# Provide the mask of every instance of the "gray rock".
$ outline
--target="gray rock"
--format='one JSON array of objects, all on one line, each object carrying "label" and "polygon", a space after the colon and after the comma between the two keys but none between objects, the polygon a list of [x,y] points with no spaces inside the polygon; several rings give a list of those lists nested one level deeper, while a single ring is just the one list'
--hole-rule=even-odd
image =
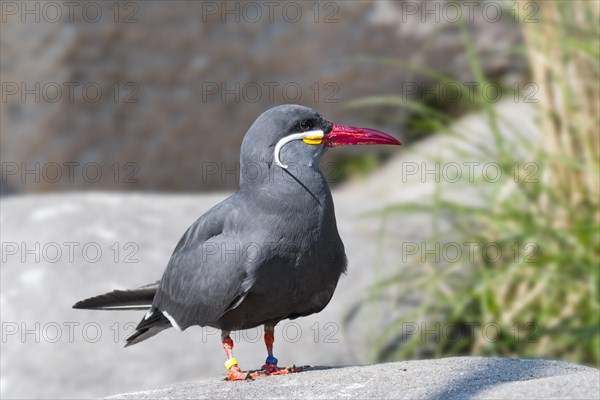
[{"label": "gray rock", "polygon": [[[69,21],[67,7],[57,3],[64,16],[55,22],[29,15],[22,24],[20,12],[5,16],[8,22],[2,25],[2,83],[11,86],[3,105],[1,158],[4,165],[17,165],[19,171],[41,169],[41,180],[3,170],[4,190],[23,193],[87,189],[192,191],[223,190],[237,186],[233,175],[222,177],[221,172],[238,169],[239,149],[244,133],[259,114],[274,105],[293,102],[313,107],[332,120],[345,124],[368,124],[377,115],[377,128],[398,134],[407,114],[402,108],[368,107],[347,112],[341,104],[367,96],[403,95],[405,83],[419,88],[406,98],[423,98],[421,90],[432,85],[432,77],[413,71],[415,64],[450,75],[459,83],[472,81],[459,25],[433,15],[424,24],[421,13],[405,13],[399,1],[317,2],[318,18],[315,24],[315,5],[310,2],[294,2],[288,13],[293,17],[296,7],[302,8],[299,22],[283,16],[285,3],[279,3],[271,20],[267,6],[260,2],[263,17],[251,22],[254,10],[242,11],[243,2],[210,2],[222,9],[211,13],[203,2],[129,2],[121,6],[116,24],[113,2],[97,2],[102,17],[96,23],[85,19],[83,3],[76,8],[74,21]],[[512,71],[523,71],[522,57],[510,49],[520,42],[520,33],[506,11],[500,21],[487,22],[478,5],[469,26],[486,74],[496,78]],[[387,57],[413,66],[385,65],[376,59]],[[76,163],[72,183],[67,163]],[[56,180],[56,169],[51,163],[61,166],[62,178]],[[98,179],[93,162],[99,164],[102,174]],[[225,8],[239,12],[225,15]],[[122,21],[128,16],[134,17],[128,24]],[[90,6],[89,15],[94,16],[95,8]],[[26,3],[15,3],[21,10]],[[44,11],[44,3],[36,3]]]},{"label": "gray rock", "polygon": [[306,398],[313,399],[349,398],[396,399],[600,399],[600,370],[564,362],[543,360],[468,357],[431,360],[408,361],[374,365],[332,368],[328,367],[312,367],[298,374],[259,378],[253,381],[229,382],[218,378],[177,384],[166,387],[112,396],[109,399],[176,399],[180,398],[221,399],[241,398],[252,399]]}]

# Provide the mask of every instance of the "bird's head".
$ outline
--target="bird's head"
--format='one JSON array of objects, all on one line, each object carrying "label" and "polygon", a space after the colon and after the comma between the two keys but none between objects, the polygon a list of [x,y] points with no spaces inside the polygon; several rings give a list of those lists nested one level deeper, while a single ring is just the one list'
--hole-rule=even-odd
[{"label": "bird's head", "polygon": [[248,131],[243,142],[241,152],[242,168],[250,163],[264,163],[286,169],[299,166],[318,166],[320,158],[326,148],[347,145],[357,145],[376,144],[397,145],[401,144],[398,140],[382,132],[373,129],[344,126],[335,124],[322,117],[319,113],[307,107],[298,105],[282,105],[270,109],[259,116]]}]

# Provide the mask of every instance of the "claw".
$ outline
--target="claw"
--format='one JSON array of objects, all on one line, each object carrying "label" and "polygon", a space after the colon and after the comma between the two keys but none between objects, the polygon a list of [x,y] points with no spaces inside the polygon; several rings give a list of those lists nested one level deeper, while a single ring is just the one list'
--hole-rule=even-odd
[{"label": "claw", "polygon": [[291,373],[298,373],[303,371],[303,367],[297,367],[294,365],[292,366],[287,368],[287,370]]},{"label": "claw", "polygon": [[247,375],[250,377],[247,379],[251,379],[253,380],[262,376],[268,376],[264,373],[261,373],[261,371],[253,371],[255,372],[251,372]]}]

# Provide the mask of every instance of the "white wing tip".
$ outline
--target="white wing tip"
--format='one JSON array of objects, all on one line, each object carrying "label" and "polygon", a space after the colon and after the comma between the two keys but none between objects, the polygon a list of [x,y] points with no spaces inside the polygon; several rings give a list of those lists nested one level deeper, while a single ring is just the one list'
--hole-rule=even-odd
[{"label": "white wing tip", "polygon": [[180,331],[182,331],[181,327],[179,326],[175,320],[167,311],[163,311],[162,313],[169,321],[173,327]]}]

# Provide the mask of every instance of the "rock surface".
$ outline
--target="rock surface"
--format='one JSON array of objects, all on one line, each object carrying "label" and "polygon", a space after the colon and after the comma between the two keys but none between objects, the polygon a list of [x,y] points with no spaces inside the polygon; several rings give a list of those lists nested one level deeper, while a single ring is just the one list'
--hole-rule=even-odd
[{"label": "rock surface", "polygon": [[289,398],[304,399],[360,398],[381,399],[463,399],[600,399],[600,370],[563,362],[545,360],[463,357],[431,360],[410,361],[364,366],[342,367],[312,367],[298,374],[260,378],[253,381],[229,382],[217,378],[178,384],[156,389],[112,396],[111,399],[173,399],[186,398],[209,399],[230,399],[235,398],[258,399]]}]

